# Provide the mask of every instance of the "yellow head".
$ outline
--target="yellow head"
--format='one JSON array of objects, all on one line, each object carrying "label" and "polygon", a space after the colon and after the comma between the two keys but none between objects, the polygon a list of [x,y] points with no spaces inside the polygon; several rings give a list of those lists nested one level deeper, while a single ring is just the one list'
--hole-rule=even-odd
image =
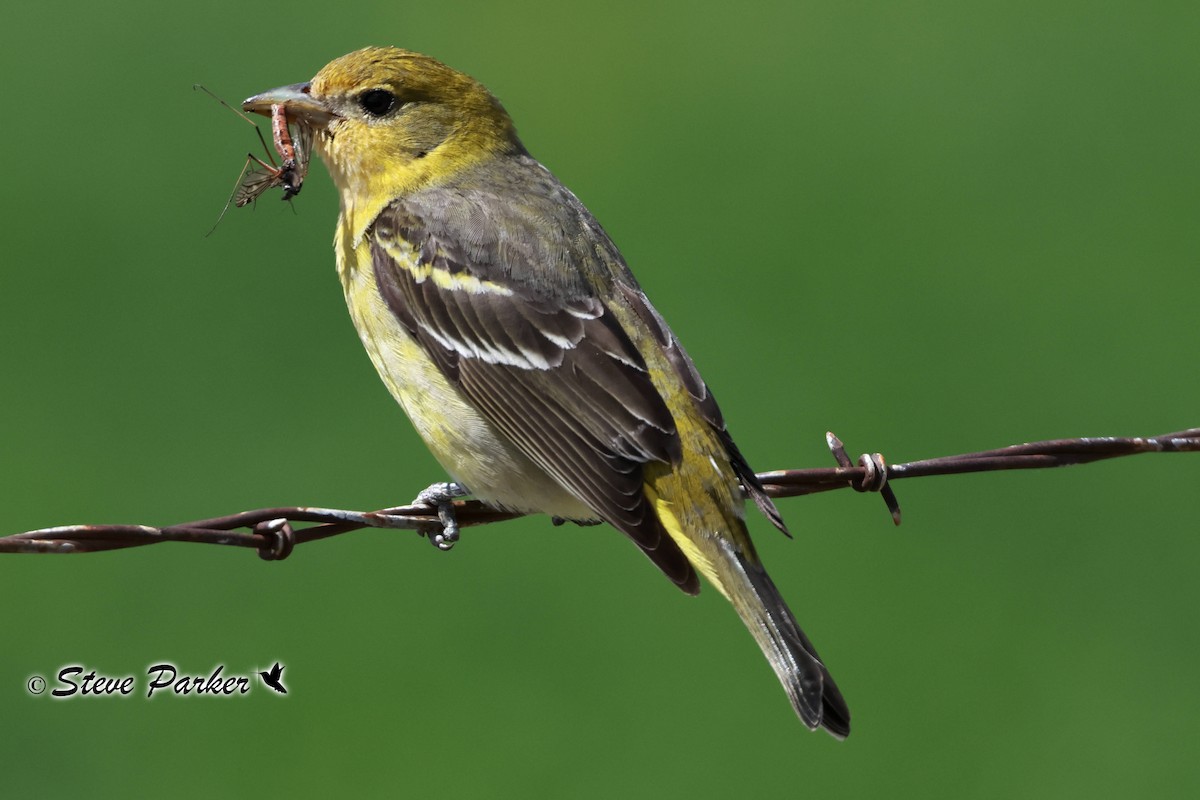
[{"label": "yellow head", "polygon": [[311,82],[273,89],[244,101],[245,110],[269,115],[271,104],[284,104],[291,121],[312,127],[317,152],[325,162],[341,194],[344,221],[353,229],[366,226],[391,200],[454,175],[467,166],[498,153],[523,151],[509,116],[498,101],[479,82],[427,56],[397,48],[369,47],[338,58],[321,69]]}]

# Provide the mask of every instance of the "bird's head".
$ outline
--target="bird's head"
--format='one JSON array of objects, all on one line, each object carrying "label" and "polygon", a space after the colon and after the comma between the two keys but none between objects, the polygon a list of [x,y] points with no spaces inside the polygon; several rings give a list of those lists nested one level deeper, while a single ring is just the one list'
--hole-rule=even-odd
[{"label": "bird's head", "polygon": [[367,223],[393,199],[448,179],[474,163],[499,153],[523,151],[510,118],[499,102],[480,83],[430,57],[395,47],[369,47],[341,57],[324,66],[310,82],[277,88],[246,99],[243,109],[270,116],[272,104],[284,105],[290,121],[313,129],[315,147],[327,166],[341,194],[343,213]]}]

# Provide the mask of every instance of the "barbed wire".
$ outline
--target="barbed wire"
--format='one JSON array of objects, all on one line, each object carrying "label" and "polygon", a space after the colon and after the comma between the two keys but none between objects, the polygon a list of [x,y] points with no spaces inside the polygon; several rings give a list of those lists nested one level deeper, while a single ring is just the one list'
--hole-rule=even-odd
[{"label": "barbed wire", "polygon": [[[222,545],[255,549],[264,560],[280,560],[289,556],[295,546],[366,528],[412,529],[432,539],[443,527],[437,509],[421,503],[368,512],[303,506],[267,508],[163,527],[140,525],[64,525],[0,537],[0,553],[75,553],[113,550],[172,541]],[[1151,437],[1103,437],[1049,440],[977,452],[888,465],[880,453],[862,455],[856,463],[849,458],[840,439],[828,432],[827,445],[837,461],[838,467],[771,471],[757,476],[770,497],[792,497],[845,488],[881,494],[896,525],[900,524],[900,507],[890,484],[897,479],[1003,470],[1061,467],[1145,453],[1200,452],[1200,427]],[[459,527],[472,527],[519,518],[524,514],[493,509],[473,499],[453,503]]]}]

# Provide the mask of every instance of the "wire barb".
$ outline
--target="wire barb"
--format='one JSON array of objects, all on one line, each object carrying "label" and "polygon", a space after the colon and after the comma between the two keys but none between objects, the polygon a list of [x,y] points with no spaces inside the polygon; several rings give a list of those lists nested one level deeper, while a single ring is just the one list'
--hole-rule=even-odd
[{"label": "wire barb", "polygon": [[287,558],[295,547],[295,531],[287,519],[282,517],[258,523],[254,528],[254,532],[264,537],[266,541],[258,550],[259,557],[267,561],[278,561]]},{"label": "wire barb", "polygon": [[[895,525],[899,526],[901,522],[901,513],[897,497],[887,482],[889,477],[886,463],[881,453],[868,454],[864,453],[857,462],[863,473],[860,481],[848,484],[858,492],[879,492],[888,508]],[[826,443],[841,469],[854,468],[854,463],[850,459],[841,440],[832,432],[826,432]]]},{"label": "wire barb", "polygon": [[[170,541],[202,543],[251,548],[266,560],[283,560],[299,545],[364,528],[387,528],[419,531],[445,530],[443,511],[451,512],[459,527],[477,526],[519,518],[524,514],[494,509],[474,500],[446,500],[444,509],[419,503],[369,512],[301,506],[268,508],[159,528],[141,525],[78,525],[51,527],[0,537],[0,553],[76,553],[129,548]],[[897,525],[901,511],[892,489],[892,481],[907,478],[1001,470],[1059,467],[1146,453],[1200,452],[1200,427],[1152,437],[1106,437],[1052,440],[892,465],[888,465],[879,453],[862,455],[856,464],[849,458],[841,441],[830,432],[826,441],[838,464],[837,468],[772,471],[756,475],[770,497],[792,497],[845,488],[881,493]]]}]

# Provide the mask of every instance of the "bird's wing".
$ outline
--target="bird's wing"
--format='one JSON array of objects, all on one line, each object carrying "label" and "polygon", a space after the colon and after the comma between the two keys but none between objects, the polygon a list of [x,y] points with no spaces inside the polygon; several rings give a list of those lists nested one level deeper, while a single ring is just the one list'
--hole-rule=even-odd
[{"label": "bird's wing", "polygon": [[[607,521],[629,536],[679,587],[692,594],[700,589],[694,569],[659,523],[644,494],[642,468],[648,462],[678,463],[682,451],[672,415],[650,379],[645,363],[632,341],[578,270],[587,269],[588,247],[603,243],[568,215],[558,226],[544,215],[563,212],[551,202],[507,203],[489,194],[439,190],[439,195],[396,201],[377,218],[369,235],[375,279],[386,304],[444,374],[484,416],[538,466]],[[547,270],[548,258],[572,259],[570,271]]]}]

